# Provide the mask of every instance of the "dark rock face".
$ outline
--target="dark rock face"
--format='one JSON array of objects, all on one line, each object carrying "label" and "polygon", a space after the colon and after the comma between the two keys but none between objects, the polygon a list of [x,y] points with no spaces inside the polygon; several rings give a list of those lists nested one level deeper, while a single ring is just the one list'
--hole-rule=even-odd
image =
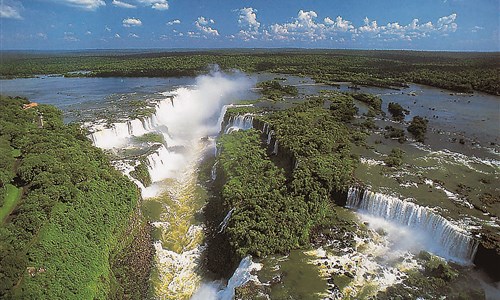
[{"label": "dark rock face", "polygon": [[486,272],[490,276],[493,281],[500,281],[500,234],[498,230],[483,228],[481,231],[482,238],[479,245],[475,256],[473,261],[476,266]]}]

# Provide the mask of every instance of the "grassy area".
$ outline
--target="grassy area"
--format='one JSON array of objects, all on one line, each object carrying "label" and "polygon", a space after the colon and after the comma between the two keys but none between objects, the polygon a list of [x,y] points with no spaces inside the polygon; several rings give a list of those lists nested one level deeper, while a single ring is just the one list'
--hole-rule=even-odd
[{"label": "grassy area", "polygon": [[0,209],[0,219],[3,224],[4,219],[8,216],[17,203],[20,197],[21,191],[21,189],[16,187],[15,186],[11,184],[7,184],[5,187],[7,191],[4,200],[4,204]]}]

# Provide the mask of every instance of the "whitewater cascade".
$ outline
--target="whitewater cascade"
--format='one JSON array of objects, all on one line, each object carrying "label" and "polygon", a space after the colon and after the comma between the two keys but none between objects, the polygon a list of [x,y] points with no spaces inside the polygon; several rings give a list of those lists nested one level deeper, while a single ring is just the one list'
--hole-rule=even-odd
[{"label": "whitewater cascade", "polygon": [[231,116],[227,125],[224,131],[225,134],[232,133],[230,132],[241,130],[247,130],[253,128],[253,115],[249,113],[242,115]]},{"label": "whitewater cascade", "polygon": [[[115,161],[114,165],[137,184],[141,188],[144,199],[152,197],[161,204],[161,216],[151,224],[159,229],[160,237],[154,244],[156,254],[155,259],[157,278],[153,284],[156,299],[185,299],[190,297],[199,287],[203,279],[199,271],[201,254],[203,250],[203,226],[193,216],[202,209],[203,202],[198,191],[197,174],[199,164],[207,153],[213,153],[215,146],[215,136],[220,132],[225,111],[233,105],[228,104],[233,99],[244,98],[240,95],[249,90],[252,84],[250,80],[241,74],[228,75],[216,72],[209,75],[196,77],[196,86],[180,87],[171,92],[161,93],[165,98],[155,102],[154,113],[150,116],[107,124],[103,121],[92,124],[90,129],[93,133],[88,136],[96,146],[105,149],[111,149],[116,155],[124,157]],[[144,163],[153,183],[151,187],[144,187],[140,181],[131,177],[130,173],[137,167],[139,163]],[[136,138],[148,133],[154,133],[163,136],[163,142],[140,142]],[[133,157],[128,153],[148,153]],[[248,119],[243,118],[242,125],[247,126]]]},{"label": "whitewater cascade", "polygon": [[357,188],[349,188],[346,207],[357,209],[368,214],[376,217],[380,217],[388,221],[393,222],[424,233],[435,243],[439,245],[438,252],[446,257],[461,263],[471,263],[474,257],[478,244],[476,240],[462,229],[445,218],[436,213],[429,208],[388,196],[383,194]]},{"label": "whitewater cascade", "polygon": [[223,220],[219,225],[219,233],[222,233],[225,228],[227,227],[228,223],[229,220],[234,210],[234,208],[232,208],[227,214]]}]

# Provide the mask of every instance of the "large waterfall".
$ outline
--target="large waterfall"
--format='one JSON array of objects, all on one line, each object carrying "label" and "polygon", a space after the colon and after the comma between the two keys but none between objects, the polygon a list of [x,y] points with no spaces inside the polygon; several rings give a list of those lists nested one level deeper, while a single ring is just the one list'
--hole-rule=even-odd
[{"label": "large waterfall", "polygon": [[[153,290],[157,299],[187,299],[198,289],[203,279],[200,270],[200,259],[203,248],[203,225],[194,217],[202,208],[204,202],[197,183],[197,171],[201,160],[208,153],[212,153],[215,146],[214,138],[220,131],[224,114],[233,99],[242,99],[241,95],[250,89],[252,83],[242,75],[230,76],[219,73],[209,75],[198,77],[195,86],[181,87],[171,92],[163,93],[164,99],[156,103],[154,113],[150,116],[108,124],[95,124],[89,137],[98,148],[110,149],[117,155],[124,158],[115,160],[114,165],[137,184],[141,188],[143,198],[155,197],[150,201],[160,202],[161,208],[159,219],[152,223],[159,231],[160,239],[154,243],[156,252],[155,261],[156,266]],[[130,173],[140,162],[145,163],[153,185],[145,188],[139,180],[132,178]],[[147,133],[154,133],[163,136],[163,143],[155,142],[143,142],[147,139],[135,139]],[[235,118],[237,126],[248,127],[250,121],[247,116],[241,119]]]},{"label": "large waterfall", "polygon": [[361,212],[372,216],[379,217],[396,224],[402,225],[425,235],[430,242],[427,246],[427,250],[461,263],[470,263],[473,259],[478,245],[476,240],[461,228],[435,212],[432,209],[393,197],[367,190],[363,191],[357,188],[350,188],[347,197],[347,207],[357,209]]}]

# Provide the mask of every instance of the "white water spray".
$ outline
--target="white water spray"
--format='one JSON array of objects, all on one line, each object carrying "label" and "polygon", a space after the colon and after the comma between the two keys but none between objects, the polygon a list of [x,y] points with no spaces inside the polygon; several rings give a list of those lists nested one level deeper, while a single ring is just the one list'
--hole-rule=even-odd
[{"label": "white water spray", "polygon": [[350,188],[348,193],[347,202],[347,206],[351,208],[359,209],[361,213],[365,213],[371,216],[378,217],[390,222],[406,226],[407,229],[412,230],[412,238],[414,243],[421,243],[428,250],[451,260],[464,264],[470,264],[474,257],[478,245],[476,240],[464,230],[433,211],[429,208],[396,198],[366,190],[362,194],[360,189],[354,188]]}]

